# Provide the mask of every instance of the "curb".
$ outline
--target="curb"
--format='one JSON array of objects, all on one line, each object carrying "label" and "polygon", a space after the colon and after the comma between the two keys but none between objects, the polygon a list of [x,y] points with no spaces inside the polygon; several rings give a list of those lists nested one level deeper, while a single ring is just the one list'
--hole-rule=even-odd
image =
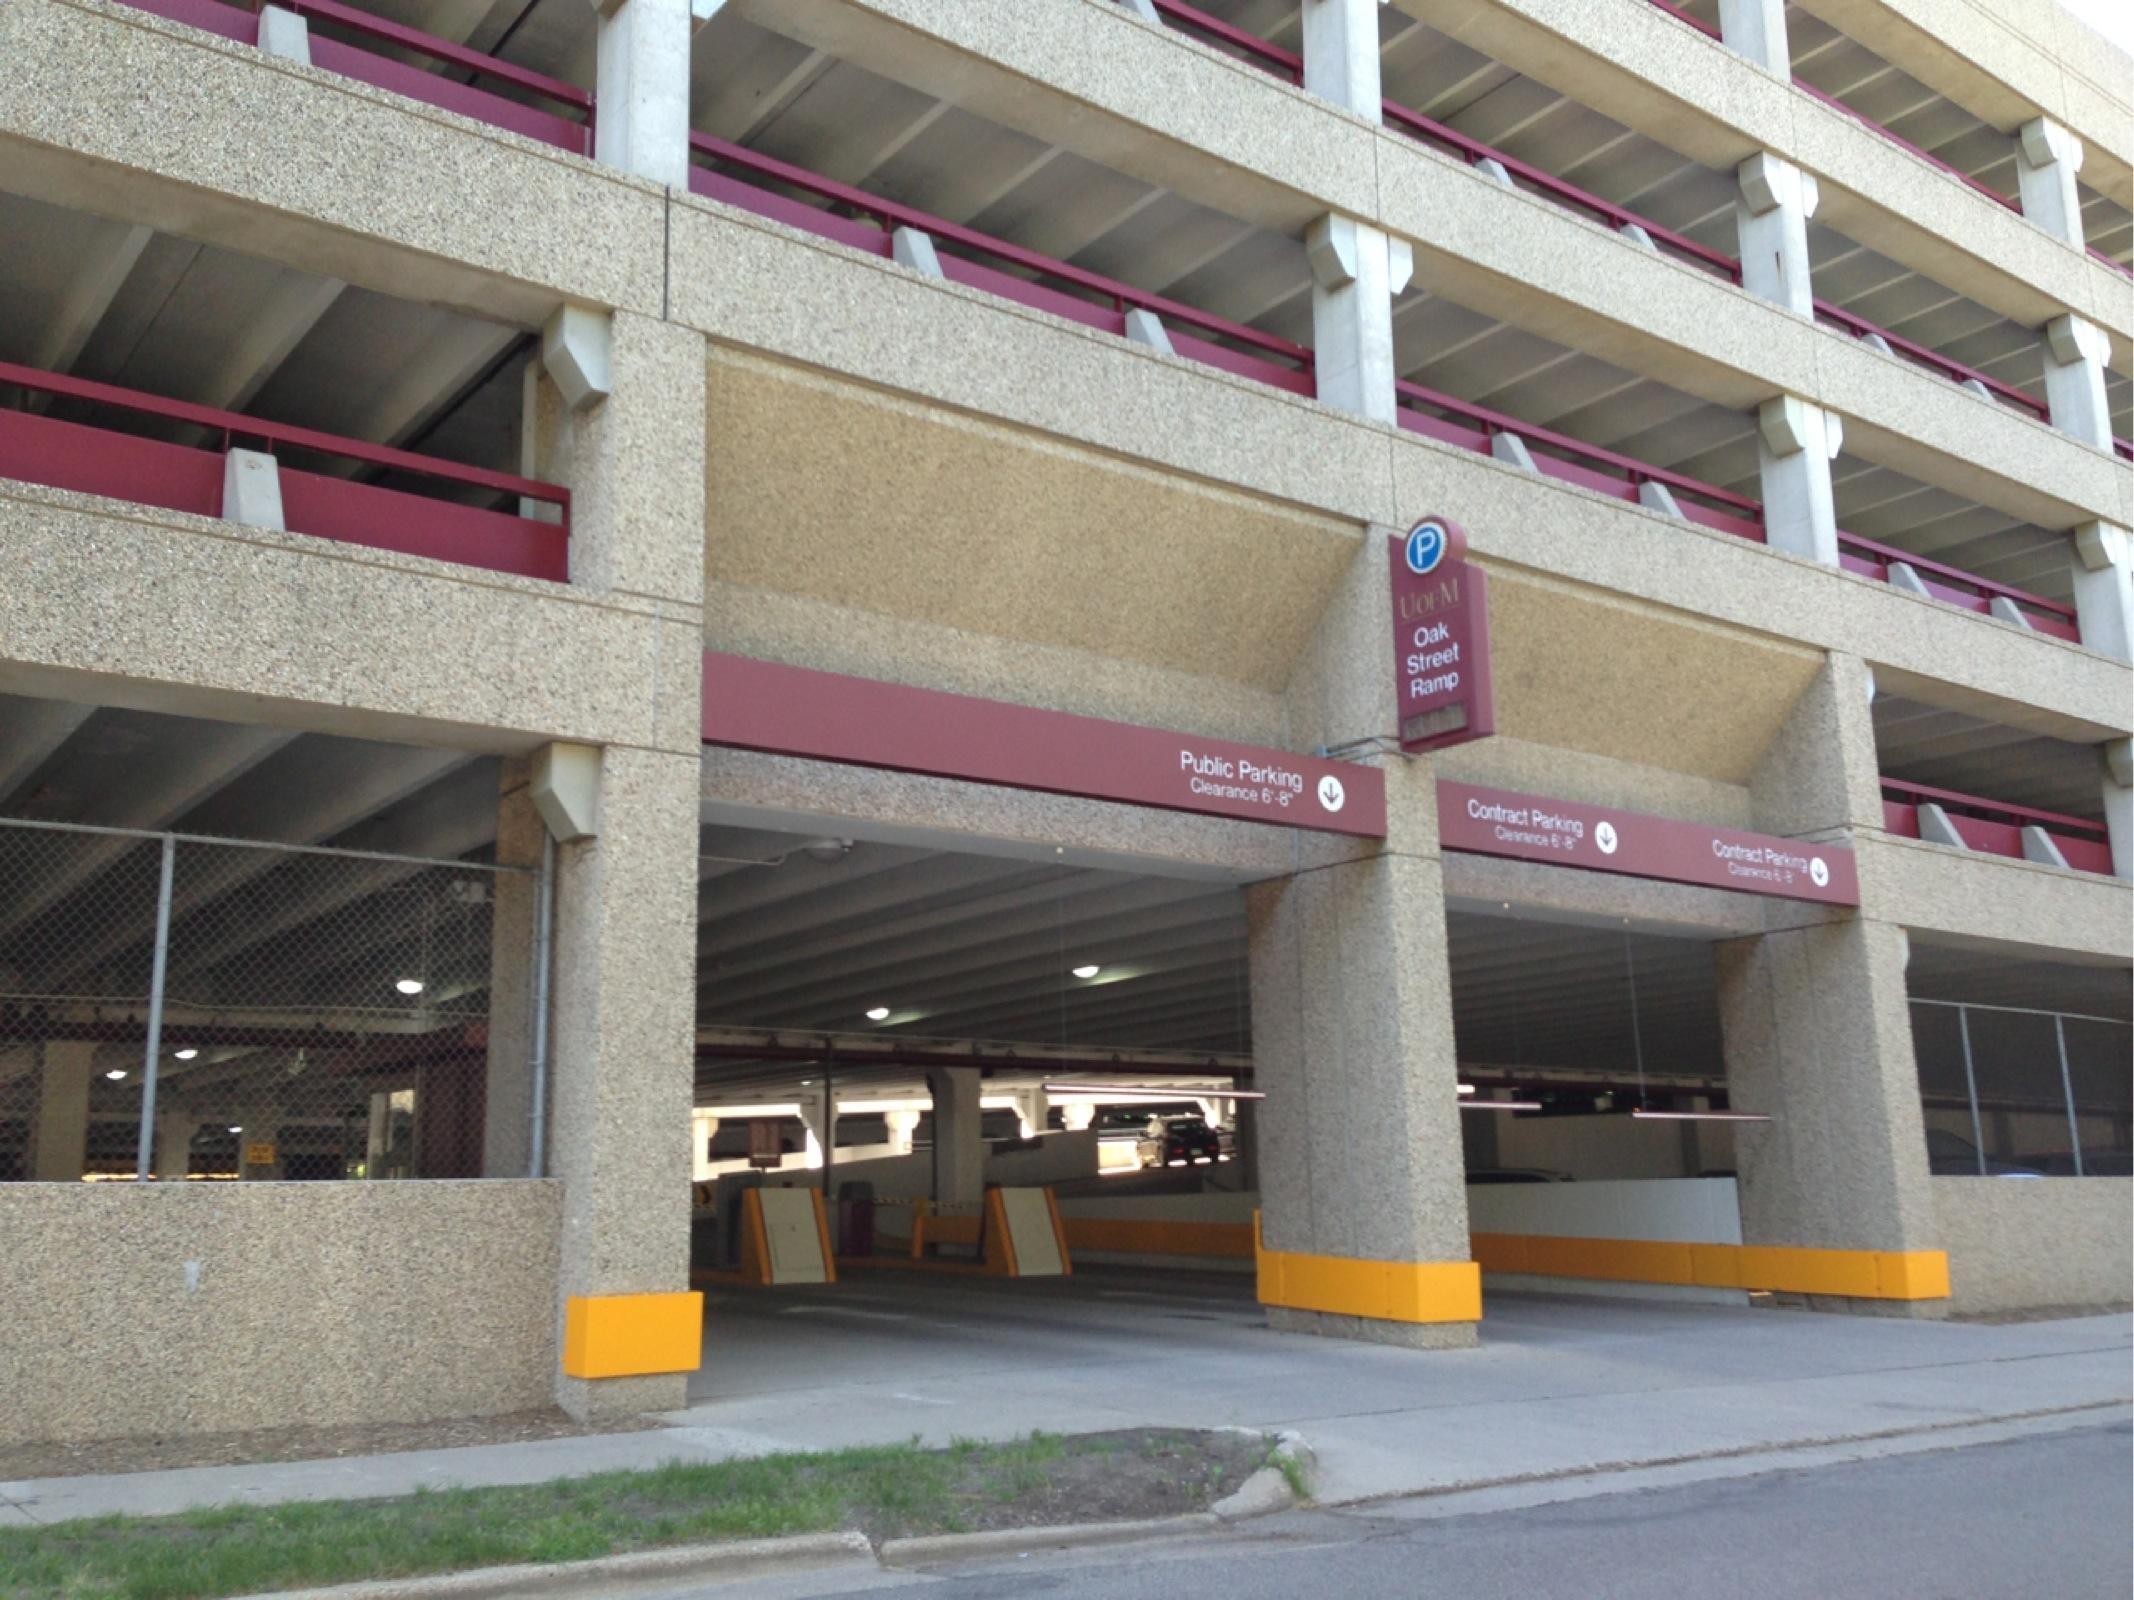
[{"label": "curb", "polygon": [[1211,1511],[1156,1519],[1052,1525],[957,1534],[919,1536],[885,1541],[878,1552],[884,1567],[1001,1555],[1209,1530],[1223,1526],[1223,1519]]},{"label": "curb", "polygon": [[871,1544],[861,1532],[841,1532],[674,1547],[568,1563],[496,1567],[277,1593],[270,1600],[492,1600],[514,1600],[524,1596],[588,1594],[654,1582],[721,1582],[851,1565],[877,1571]]}]

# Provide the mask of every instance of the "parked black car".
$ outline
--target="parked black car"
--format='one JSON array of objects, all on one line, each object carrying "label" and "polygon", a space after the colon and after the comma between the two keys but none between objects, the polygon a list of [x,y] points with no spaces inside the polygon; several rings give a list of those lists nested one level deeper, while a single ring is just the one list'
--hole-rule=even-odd
[{"label": "parked black car", "polygon": [[1137,1142],[1137,1156],[1143,1168],[1165,1167],[1176,1164],[1216,1163],[1222,1155],[1220,1134],[1199,1115],[1151,1119],[1145,1132]]}]

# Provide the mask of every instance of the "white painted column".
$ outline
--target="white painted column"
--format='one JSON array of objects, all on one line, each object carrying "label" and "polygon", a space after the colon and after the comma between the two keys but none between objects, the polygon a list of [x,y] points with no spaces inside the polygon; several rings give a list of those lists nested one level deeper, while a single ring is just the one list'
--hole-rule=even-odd
[{"label": "white painted column", "polygon": [[48,1041],[42,1045],[35,1135],[30,1176],[36,1181],[80,1181],[86,1164],[86,1148],[96,1043],[81,1041]]},{"label": "white painted column", "polygon": [[692,24],[690,0],[592,0],[598,17],[596,96],[595,157],[599,161],[677,189],[688,188],[689,89]]},{"label": "white painted column", "polygon": [[155,1120],[153,1172],[157,1180],[182,1181],[188,1176],[192,1141],[200,1125],[198,1119],[189,1112],[181,1110],[159,1110]]},{"label": "white painted column", "polygon": [[1317,398],[1323,402],[1390,425],[1395,421],[1395,377],[1392,301],[1413,276],[1412,246],[1354,219],[1331,214],[1310,225],[1304,238],[1313,275],[1312,301]]},{"label": "white painted column", "polygon": [[2134,741],[2122,738],[2100,746],[2103,769],[2103,803],[2115,876],[2123,879],[2134,879]]},{"label": "white painted column", "polygon": [[1083,1101],[1063,1104],[1060,1108],[1065,1129],[1070,1132],[1085,1131],[1092,1125],[1097,1108],[1094,1102]]},{"label": "white painted column", "polygon": [[2079,248],[2087,248],[2076,180],[2084,159],[2083,143],[2067,129],[2043,117],[2024,124],[2017,135],[2017,163],[2019,199],[2023,215],[2049,234]]},{"label": "white painted column", "polygon": [[983,1197],[985,1149],[982,1135],[981,1074],[975,1067],[933,1070],[927,1074],[932,1098],[932,1156],[935,1180],[935,1201],[942,1206],[975,1206]]},{"label": "white painted column", "polygon": [[1833,566],[1838,563],[1837,534],[1830,464],[1842,448],[1843,428],[1840,417],[1794,395],[1780,395],[1759,407],[1759,462],[1768,546]]},{"label": "white painted column", "polygon": [[2108,453],[2112,448],[2111,420],[2106,395],[2105,366],[2109,356],[2109,340],[2102,328],[2070,314],[2055,318],[2045,327],[2044,381],[2051,422],[2055,428]]},{"label": "white painted column", "polygon": [[1813,317],[1813,290],[1806,226],[1819,205],[1819,185],[1812,175],[1768,152],[1758,152],[1737,167],[1736,218],[1745,289],[1805,317]]},{"label": "white painted column", "polygon": [[912,1153],[915,1132],[921,1113],[914,1109],[888,1111],[883,1114],[888,1134],[888,1141],[895,1155],[908,1155]]},{"label": "white painted column", "polygon": [[2082,643],[2087,648],[2125,660],[2134,660],[2134,543],[2126,529],[2099,521],[2082,525],[2073,531],[2073,591]]},{"label": "white painted column", "polygon": [[1305,90],[1375,122],[1382,121],[1379,12],[1384,0],[1302,0],[1301,15]]},{"label": "white painted column", "polygon": [[1722,40],[1732,50],[1765,69],[1790,80],[1791,74],[1790,50],[1785,15],[1784,0],[1719,0],[1719,20]]}]

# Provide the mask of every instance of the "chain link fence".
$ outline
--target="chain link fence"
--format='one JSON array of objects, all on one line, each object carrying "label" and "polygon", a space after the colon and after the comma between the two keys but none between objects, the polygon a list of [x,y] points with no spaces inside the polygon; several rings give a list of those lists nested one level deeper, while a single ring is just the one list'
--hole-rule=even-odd
[{"label": "chain link fence", "polygon": [[2134,1172],[2134,1080],[2128,1072],[2134,1029],[2124,1020],[2052,1011],[1916,999],[1911,1000],[1913,1040],[1920,1081],[1930,1168],[1936,1174],[2021,1177],[2124,1176]]},{"label": "chain link fence", "polygon": [[329,1179],[518,1176],[524,1173],[539,874],[523,868],[0,819],[0,1181],[108,1179]]}]

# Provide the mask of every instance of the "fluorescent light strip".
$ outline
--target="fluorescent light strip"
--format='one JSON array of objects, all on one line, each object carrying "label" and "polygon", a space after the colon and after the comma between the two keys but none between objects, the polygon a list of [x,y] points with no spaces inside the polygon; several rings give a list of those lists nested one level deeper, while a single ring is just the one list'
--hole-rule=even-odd
[{"label": "fluorescent light strip", "polygon": [[1463,1099],[1458,1102],[1462,1112],[1511,1112],[1543,1109],[1540,1101],[1533,1100],[1501,1100]]},{"label": "fluorescent light strip", "polygon": [[1639,1120],[1741,1122],[1764,1123],[1773,1120],[1769,1114],[1728,1111],[1667,1111],[1636,1109],[1631,1112],[1632,1119]]},{"label": "fluorescent light strip", "polygon": [[1166,1099],[1207,1099],[1262,1100],[1267,1097],[1263,1092],[1216,1088],[1135,1084],[1115,1084],[1096,1082],[1045,1082],[1041,1086],[1046,1093],[1067,1093],[1148,1096]]}]

